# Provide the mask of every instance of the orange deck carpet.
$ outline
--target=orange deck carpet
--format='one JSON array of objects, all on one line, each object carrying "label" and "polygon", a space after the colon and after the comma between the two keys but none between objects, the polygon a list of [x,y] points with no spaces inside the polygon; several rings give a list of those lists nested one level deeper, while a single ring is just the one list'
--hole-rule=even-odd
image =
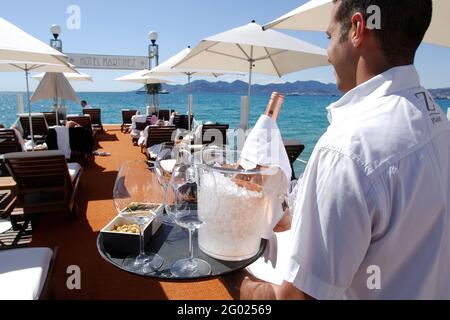
[{"label": "orange deck carpet", "polygon": [[[112,192],[118,168],[123,161],[146,158],[140,152],[140,148],[133,146],[129,135],[122,134],[117,126],[108,126],[106,132],[98,137],[101,151],[111,152],[111,157],[97,157],[83,173],[81,189],[78,194],[77,201],[79,208],[79,217],[75,220],[65,215],[43,215],[34,231],[33,236],[32,246],[37,247],[44,246],[54,248],[58,246],[59,250],[51,282],[51,291],[53,299],[79,299],[83,300],[112,299],[203,300],[223,300],[232,299],[231,295],[219,279],[200,282],[160,282],[150,278],[142,278],[117,269],[102,259],[96,248],[96,240],[100,230],[117,215],[112,198]],[[68,267],[73,265],[81,267],[81,290],[69,290],[66,283],[69,276],[67,272]]]}]

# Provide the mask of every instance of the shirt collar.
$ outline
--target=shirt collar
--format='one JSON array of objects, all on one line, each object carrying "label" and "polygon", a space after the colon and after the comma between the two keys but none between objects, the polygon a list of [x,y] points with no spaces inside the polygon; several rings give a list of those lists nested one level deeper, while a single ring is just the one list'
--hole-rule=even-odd
[{"label": "shirt collar", "polygon": [[[355,107],[360,102],[365,99],[370,99],[377,98],[408,89],[413,88],[420,87],[420,78],[414,65],[405,65],[407,66],[394,67],[381,74],[376,76],[362,84],[356,87],[347,93],[338,101],[330,105],[327,109],[329,122],[332,123],[339,122],[343,119],[348,117]],[[361,105],[356,107],[360,109]]]}]

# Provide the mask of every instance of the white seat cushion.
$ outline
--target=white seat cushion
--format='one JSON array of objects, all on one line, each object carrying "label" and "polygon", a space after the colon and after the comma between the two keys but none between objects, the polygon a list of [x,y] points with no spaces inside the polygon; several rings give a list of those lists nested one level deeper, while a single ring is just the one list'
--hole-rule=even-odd
[{"label": "white seat cushion", "polygon": [[28,249],[20,249],[0,251],[0,300],[38,300],[42,292],[49,269],[53,253],[52,249],[44,248],[32,248]]},{"label": "white seat cushion", "polygon": [[72,183],[75,181],[79,174],[81,170],[81,166],[77,163],[69,163],[67,164],[69,171],[69,172],[71,179]]}]

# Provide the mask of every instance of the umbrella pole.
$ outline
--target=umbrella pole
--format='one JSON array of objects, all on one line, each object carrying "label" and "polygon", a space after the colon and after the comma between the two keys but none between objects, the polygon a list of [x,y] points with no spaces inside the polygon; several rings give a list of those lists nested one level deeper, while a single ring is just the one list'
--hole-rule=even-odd
[{"label": "umbrella pole", "polygon": [[191,126],[192,126],[191,122],[192,108],[192,96],[191,79],[191,75],[189,72],[188,77],[188,89],[189,93],[188,98],[188,130],[191,131]]},{"label": "umbrella pole", "polygon": [[30,94],[29,89],[29,70],[27,66],[25,66],[26,80],[27,96],[27,100],[29,116],[29,121],[30,131],[32,142],[32,151],[34,151],[34,146],[35,142],[34,139],[34,135],[32,123],[31,108]]},{"label": "umbrella pole", "polygon": [[[249,75],[248,94],[248,106],[247,110],[248,116],[247,114],[247,119],[249,119],[249,116],[251,104],[252,83],[252,79],[253,63],[254,63],[253,56],[253,48],[252,46],[251,54],[251,58],[249,61],[250,66],[249,67]],[[248,130],[249,126],[248,121],[247,124],[246,130]]]}]

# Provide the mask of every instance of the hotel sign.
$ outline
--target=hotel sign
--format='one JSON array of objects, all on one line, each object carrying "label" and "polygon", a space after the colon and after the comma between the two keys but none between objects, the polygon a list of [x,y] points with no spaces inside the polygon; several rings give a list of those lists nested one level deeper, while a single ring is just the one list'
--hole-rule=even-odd
[{"label": "hotel sign", "polygon": [[69,62],[77,68],[94,69],[124,70],[142,70],[148,68],[148,64],[149,58],[140,56],[120,56],[104,55],[82,54],[77,54],[65,53],[69,58]]}]

